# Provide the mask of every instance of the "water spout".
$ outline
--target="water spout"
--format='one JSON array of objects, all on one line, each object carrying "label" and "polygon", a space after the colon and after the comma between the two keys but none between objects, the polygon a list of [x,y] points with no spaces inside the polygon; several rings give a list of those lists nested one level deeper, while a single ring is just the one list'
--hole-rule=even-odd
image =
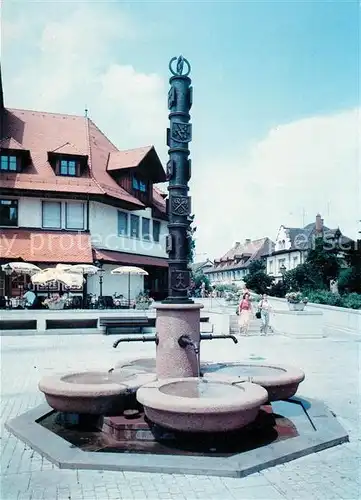
[{"label": "water spout", "polygon": [[116,341],[114,342],[113,347],[116,348],[120,344],[118,343],[127,342],[154,342],[158,345],[158,336],[156,335],[139,335],[135,336],[130,336],[122,337]]},{"label": "water spout", "polygon": [[199,352],[199,344],[194,341],[187,335],[183,335],[178,339],[178,343],[181,348],[186,348],[187,346],[191,346],[197,356],[198,356]]},{"label": "water spout", "polygon": [[201,340],[205,340],[222,339],[232,339],[235,344],[239,343],[238,342],[238,339],[234,336],[236,335],[228,334],[201,334],[200,337]]}]

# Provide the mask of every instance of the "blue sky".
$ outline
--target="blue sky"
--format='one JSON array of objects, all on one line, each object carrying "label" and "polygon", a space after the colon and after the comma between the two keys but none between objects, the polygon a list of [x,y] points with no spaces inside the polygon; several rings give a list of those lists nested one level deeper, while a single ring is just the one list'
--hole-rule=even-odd
[{"label": "blue sky", "polygon": [[354,237],[357,220],[361,216],[358,186],[360,181],[358,160],[359,150],[359,6],[358,2],[253,1],[249,2],[154,2],[42,3],[6,2],[2,17],[4,32],[2,55],[6,101],[8,106],[41,109],[51,111],[81,113],[86,105],[90,110],[90,115],[121,149],[153,142],[165,162],[166,101],[169,58],[181,53],[191,61],[194,88],[192,161],[193,165],[192,194],[198,227],[197,253],[215,257],[223,253],[237,240],[267,236],[274,238],[280,224],[301,225],[303,207],[308,223],[320,210],[329,226],[339,226]]}]

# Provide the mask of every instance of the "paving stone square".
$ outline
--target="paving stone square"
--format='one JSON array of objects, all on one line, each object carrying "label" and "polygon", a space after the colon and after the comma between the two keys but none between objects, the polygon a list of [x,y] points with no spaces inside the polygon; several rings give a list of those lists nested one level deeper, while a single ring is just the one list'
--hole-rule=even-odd
[{"label": "paving stone square", "polygon": [[229,341],[202,342],[201,356],[204,361],[227,360],[234,361],[260,357],[271,363],[285,363],[297,366],[305,371],[306,377],[299,390],[299,395],[323,400],[336,415],[338,420],[350,435],[350,442],[243,478],[226,478],[177,474],[172,475],[129,472],[113,472],[78,470],[61,470],[10,434],[3,426],[6,421],[43,402],[44,398],[37,388],[37,384],[42,375],[73,370],[96,369],[108,369],[121,360],[155,355],[153,344],[123,344],[116,350],[111,347],[115,338],[95,335],[3,336],[1,340],[1,500],[40,500],[173,499],[291,499],[356,500],[361,498],[361,453],[360,416],[361,412],[360,379],[361,354],[359,335],[336,334],[324,339],[293,339],[279,335],[243,337],[236,346]]}]

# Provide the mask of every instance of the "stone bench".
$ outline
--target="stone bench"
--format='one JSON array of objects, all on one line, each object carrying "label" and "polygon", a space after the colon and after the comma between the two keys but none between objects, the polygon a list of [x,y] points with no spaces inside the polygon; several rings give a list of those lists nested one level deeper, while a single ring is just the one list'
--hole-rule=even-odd
[{"label": "stone bench", "polygon": [[122,317],[99,318],[99,327],[105,327],[105,335],[111,334],[115,329],[124,328],[135,328],[139,330],[139,333],[142,333],[143,328],[149,326],[149,321],[148,317],[136,317],[126,316]]}]

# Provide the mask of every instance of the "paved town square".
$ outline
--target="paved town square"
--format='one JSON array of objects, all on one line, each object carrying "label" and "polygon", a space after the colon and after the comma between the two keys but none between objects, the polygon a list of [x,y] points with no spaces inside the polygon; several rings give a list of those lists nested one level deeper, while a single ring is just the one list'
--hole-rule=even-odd
[{"label": "paved town square", "polygon": [[2,440],[2,475],[1,500],[47,500],[174,499],[218,498],[223,499],[332,499],[355,500],[360,498],[361,487],[360,414],[360,337],[356,335],[335,334],[323,339],[295,339],[279,335],[260,336],[254,333],[247,338],[242,338],[236,346],[228,341],[202,342],[202,360],[233,360],[261,358],[269,362],[286,362],[302,368],[306,374],[306,379],[300,387],[299,394],[306,397],[322,399],[336,415],[338,420],[350,436],[350,442],[243,478],[227,478],[203,476],[76,470],[61,470],[10,434],[4,428],[5,421],[45,401],[37,386],[38,381],[44,375],[59,372],[89,369],[108,369],[121,360],[154,355],[154,344],[124,344],[116,350],[112,349],[113,338],[99,335],[3,336],[1,364]]}]

